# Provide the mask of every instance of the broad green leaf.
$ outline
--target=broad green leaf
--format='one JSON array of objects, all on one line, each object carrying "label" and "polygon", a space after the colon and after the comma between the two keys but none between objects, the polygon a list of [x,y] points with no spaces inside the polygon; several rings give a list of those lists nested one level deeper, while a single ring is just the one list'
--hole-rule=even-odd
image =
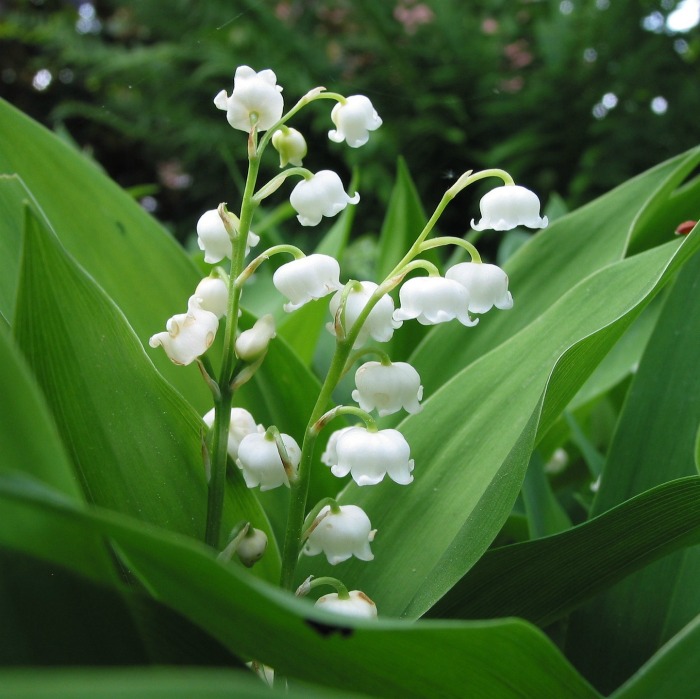
[{"label": "broad green leaf", "polygon": [[[570,290],[529,326],[500,347],[472,364],[424,401],[423,411],[404,420],[399,427],[410,445],[415,464],[415,482],[405,487],[386,481],[369,489],[350,485],[343,494],[343,502],[361,505],[378,531],[373,547],[375,559],[370,565],[349,561],[344,563],[343,578],[368,591],[388,614],[420,616],[475,563],[503,525],[520,488],[537,432],[545,433],[597,364],[659,288],[700,245],[700,235],[690,236],[681,247],[674,243],[608,266]],[[312,572],[308,563],[303,564],[300,577]]]},{"label": "broad green leaf", "polygon": [[[202,421],[180,395],[157,373],[125,319],[100,287],[77,265],[28,207],[15,329],[18,342],[44,393],[87,500],[194,537],[204,536],[207,493],[202,456]],[[237,468],[230,473],[240,484],[229,491],[228,527],[243,517],[266,529],[264,516],[252,492],[240,485],[242,478]],[[278,572],[274,544],[261,569],[273,580]]]},{"label": "broad green leaf", "polygon": [[[663,163],[631,180],[589,204],[557,220],[549,227],[538,233],[511,258],[506,266],[515,303],[514,309],[506,312],[493,310],[480,318],[479,324],[466,333],[456,324],[444,324],[433,329],[409,359],[419,371],[428,395],[460,370],[538,319],[552,304],[585,278],[624,256],[631,236],[635,231],[642,213],[671,207],[670,192],[700,162],[700,147]],[[666,239],[672,240],[672,231]]]},{"label": "broad green leaf", "polygon": [[[1,198],[0,239],[13,253],[0,258],[0,279],[17,279],[21,228],[17,228],[24,200],[31,200],[49,222],[64,247],[107,293],[126,316],[144,346],[151,335],[164,328],[168,317],[183,311],[199,280],[195,266],[169,234],[126,193],[104,175],[97,165],[0,98],[0,174],[18,174],[27,193],[19,199]],[[212,403],[196,367],[175,367],[161,351],[149,353],[158,370],[200,411],[204,412]],[[12,315],[5,307],[0,311],[7,319]]]},{"label": "broad green leaf", "polygon": [[22,209],[15,203],[26,197],[26,190],[17,176],[10,176],[0,175],[0,271],[0,316],[6,320],[9,325],[13,321],[21,246],[22,226]]},{"label": "broad green leaf", "polygon": [[700,692],[700,616],[696,618],[670,640],[641,668],[627,682],[611,695],[611,699],[658,699],[666,697],[674,699],[696,699]]},{"label": "broad green leaf", "polygon": [[[3,573],[0,579],[0,614],[4,622],[0,630],[0,666],[44,666],[76,665],[91,666],[153,664],[192,664],[237,666],[242,664],[219,644],[193,624],[144,594],[127,588],[121,583],[99,584],[65,568],[63,564],[49,563],[16,551],[8,551],[0,547],[0,563]],[[77,522],[56,522],[54,516],[53,523],[60,529],[79,526]],[[24,508],[24,516],[45,517],[43,512],[29,512]],[[89,528],[87,534],[95,540],[101,535]]]},{"label": "broad green leaf", "polygon": [[216,562],[210,551],[197,542],[142,524],[113,512],[77,508],[63,497],[25,479],[0,477],[0,499],[11,499],[29,508],[38,508],[59,518],[75,519],[113,539],[134,565],[134,570],[158,599],[199,625],[237,655],[256,658],[289,677],[380,697],[400,697],[422,699],[427,696],[484,699],[521,699],[562,696],[578,699],[594,699],[599,697],[539,630],[520,620],[457,623],[441,622],[362,621],[334,616],[314,608],[311,604],[260,582],[238,568]]},{"label": "broad green leaf", "polygon": [[491,550],[428,613],[429,617],[484,618],[518,616],[544,627],[566,614],[586,600],[637,570],[674,551],[700,542],[700,477],[693,476],[668,483],[645,492],[574,528],[553,536]]},{"label": "broad green leaf", "polygon": [[245,672],[222,669],[204,669],[188,667],[167,668],[72,669],[12,670],[0,670],[0,699],[233,699],[266,699],[285,696],[289,699],[361,699],[368,696],[295,683],[293,688],[272,690],[260,680]]},{"label": "broad green leaf", "polygon": [[[592,514],[598,514],[644,490],[673,479],[696,473],[694,458],[695,441],[700,417],[700,373],[697,365],[700,330],[700,255],[695,255],[681,272],[668,294],[659,319],[631,386],[607,457],[598,494],[593,504]],[[603,688],[612,689],[629,676],[667,640],[700,612],[700,596],[696,583],[700,570],[700,550],[691,549],[666,559],[634,575],[589,604],[573,617],[568,643],[572,656]],[[604,638],[605,650],[599,648]]]},{"label": "broad green leaf", "polygon": [[552,491],[544,470],[544,464],[541,456],[536,450],[532,455],[523,483],[522,494],[529,526],[530,538],[535,539],[562,531],[570,528],[571,523],[566,513],[557,500]]}]

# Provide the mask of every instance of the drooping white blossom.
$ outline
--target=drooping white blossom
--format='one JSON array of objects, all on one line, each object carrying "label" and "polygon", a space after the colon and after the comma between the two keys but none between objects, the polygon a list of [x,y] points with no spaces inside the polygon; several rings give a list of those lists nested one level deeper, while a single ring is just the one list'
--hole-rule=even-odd
[{"label": "drooping white blossom", "polygon": [[[379,342],[388,342],[391,338],[395,329],[401,326],[401,322],[395,320],[392,316],[394,309],[393,299],[387,294],[382,297],[372,309],[359,332],[354,344],[355,348],[359,347],[370,337]],[[352,288],[347,297],[345,308],[345,331],[349,332],[378,285],[373,282],[364,281],[359,283],[359,288]],[[332,298],[329,306],[332,317],[334,318],[340,306],[343,291],[338,291]],[[330,333],[336,335],[334,322],[329,322],[326,327]]]},{"label": "drooping white blossom", "polygon": [[368,142],[369,132],[377,129],[382,125],[382,120],[368,98],[362,95],[354,95],[346,98],[344,103],[338,102],[334,107],[331,113],[331,119],[337,128],[328,132],[329,140],[339,143],[345,140],[350,147],[358,148]]},{"label": "drooping white blossom", "polygon": [[456,318],[461,323],[466,326],[474,326],[479,321],[471,319],[468,312],[469,304],[469,297],[466,289],[456,281],[434,276],[429,277],[416,277],[408,280],[399,288],[400,308],[394,312],[393,318],[398,321],[417,319],[422,325],[431,325],[446,322]]},{"label": "drooping white blossom", "polygon": [[346,427],[335,431],[330,436],[326,444],[326,447],[320,458],[321,462],[327,466],[331,467],[337,464],[337,452],[336,450],[337,442],[341,435],[351,429],[353,427]]},{"label": "drooping white blossom", "polygon": [[418,413],[422,408],[419,402],[423,395],[423,388],[420,383],[420,377],[417,371],[409,364],[404,362],[397,362],[386,365],[375,361],[369,361],[359,367],[355,375],[356,390],[352,391],[352,397],[360,406],[364,410],[368,412],[377,409],[379,417],[395,413],[403,408],[410,413]]},{"label": "drooping white blossom", "polygon": [[409,484],[413,479],[414,462],[410,457],[410,447],[401,433],[394,429],[387,429],[371,432],[361,425],[349,429],[338,437],[335,447],[337,463],[331,466],[331,472],[338,477],[343,477],[350,473],[354,481],[360,486],[378,484],[387,475],[395,482],[402,485]]},{"label": "drooping white blossom", "polygon": [[348,204],[358,204],[360,197],[359,193],[355,193],[352,197],[345,192],[341,179],[336,173],[330,170],[322,170],[312,175],[309,179],[301,180],[294,188],[290,196],[290,203],[297,212],[299,222],[305,226],[315,226],[320,222],[323,216],[330,217],[334,216],[344,209]]},{"label": "drooping white blossom", "polygon": [[303,548],[303,553],[310,556],[316,555],[323,552],[331,565],[335,565],[354,556],[363,561],[370,561],[374,558],[369,545],[374,538],[376,530],[372,530],[370,520],[366,514],[360,507],[352,505],[340,506],[340,512],[333,512],[329,506],[323,507],[316,518],[317,523],[310,534]]},{"label": "drooping white blossom", "polygon": [[236,548],[236,554],[242,563],[249,568],[262,558],[266,550],[268,542],[268,537],[262,530],[250,527],[249,531],[239,542]]},{"label": "drooping white blossom", "polygon": [[264,354],[267,350],[270,340],[276,337],[275,321],[271,314],[266,314],[257,320],[251,329],[243,331],[237,338],[235,344],[235,351],[237,356],[244,361],[250,362],[254,361]]},{"label": "drooping white blossom", "polygon": [[[282,485],[289,487],[289,480],[281,459],[275,440],[267,434],[255,433],[247,435],[241,440],[238,451],[237,465],[242,471],[246,484],[250,489],[259,486],[261,491],[269,490]],[[281,438],[286,450],[291,464],[295,471],[298,467],[301,456],[301,451],[295,440],[289,435],[281,434]]]},{"label": "drooping white blossom", "polygon": [[339,278],[340,268],[338,261],[331,256],[320,254],[312,254],[305,257],[291,261],[279,267],[273,275],[273,283],[279,292],[286,296],[290,300],[283,307],[286,312],[293,312],[309,301],[321,298],[342,288]]},{"label": "drooping white blossom", "polygon": [[215,314],[209,311],[202,309],[200,301],[195,295],[189,298],[187,313],[173,316],[166,322],[166,331],[155,334],[149,340],[149,345],[154,348],[162,346],[168,356],[176,365],[188,365],[205,352],[213,343],[218,326],[218,320]]},{"label": "drooping white blossom", "polygon": [[272,70],[268,69],[257,72],[248,66],[239,66],[235,71],[233,92],[229,97],[225,90],[220,91],[214,99],[214,103],[217,108],[226,111],[228,121],[232,127],[243,131],[250,132],[254,124],[259,132],[267,130],[275,124],[282,117],[283,107],[282,88],[276,84],[276,75]]},{"label": "drooping white blossom", "polygon": [[307,145],[303,135],[297,130],[292,127],[283,127],[275,131],[272,137],[272,145],[276,149],[280,156],[280,168],[285,167],[288,163],[301,168],[303,159],[307,153]]},{"label": "drooping white blossom", "polygon": [[[238,454],[239,446],[244,437],[250,434],[259,434],[264,433],[264,429],[261,425],[257,425],[251,413],[242,408],[234,407],[231,412],[227,445],[227,451],[232,460],[236,461]],[[215,410],[213,408],[203,416],[203,420],[210,430],[213,426],[215,418]]]},{"label": "drooping white blossom", "polygon": [[[205,252],[204,261],[210,264],[215,264],[226,258],[231,258],[232,252],[232,243],[217,209],[213,209],[206,212],[200,217],[197,224],[198,244],[199,248]],[[250,248],[256,246],[260,239],[256,234],[251,231],[248,234],[245,255],[249,253]]]},{"label": "drooping white blossom", "polygon": [[481,219],[477,224],[472,219],[471,226],[476,230],[494,229],[499,231],[512,229],[518,226],[525,226],[531,228],[545,228],[548,223],[547,217],[540,217],[540,203],[536,194],[527,188],[517,185],[504,185],[491,190],[483,196],[480,202]]},{"label": "drooping white blossom", "polygon": [[219,319],[226,314],[228,303],[228,288],[226,283],[221,279],[217,277],[206,277],[200,281],[193,295],[200,299],[201,307],[215,314]]},{"label": "drooping white blossom", "polygon": [[340,598],[338,593],[330,593],[319,597],[315,604],[318,607],[330,612],[345,616],[368,619],[377,619],[377,611],[375,603],[364,593],[357,590],[349,591],[349,597],[345,598]]},{"label": "drooping white blossom", "polygon": [[495,265],[483,263],[466,262],[454,265],[445,274],[446,278],[456,281],[466,288],[469,296],[469,311],[480,314],[485,313],[494,306],[503,310],[507,310],[513,308],[513,298],[508,289],[508,277],[504,271]]}]

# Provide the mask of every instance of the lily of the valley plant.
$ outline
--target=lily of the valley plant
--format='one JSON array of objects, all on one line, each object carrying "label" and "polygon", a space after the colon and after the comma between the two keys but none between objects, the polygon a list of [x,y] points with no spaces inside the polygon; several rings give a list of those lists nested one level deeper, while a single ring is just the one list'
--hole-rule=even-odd
[{"label": "lily of the valley plant", "polygon": [[[183,366],[197,362],[212,392],[214,408],[202,418],[210,432],[205,446],[209,483],[206,541],[226,560],[235,556],[250,567],[264,554],[268,540],[252,521],[240,521],[231,532],[221,532],[226,469],[239,468],[248,488],[289,488],[290,503],[282,556],[281,587],[303,595],[324,584],[336,590],[319,598],[316,604],[336,613],[371,618],[377,616],[371,590],[351,591],[338,579],[325,577],[297,580],[298,557],[324,554],[332,566],[354,557],[368,562],[372,560],[372,512],[327,498],[318,503],[308,502],[309,485],[315,470],[327,468],[338,478],[349,476],[360,486],[372,486],[388,479],[401,486],[410,486],[428,464],[413,462],[410,444],[397,429],[379,429],[373,413],[381,417],[402,411],[418,413],[424,390],[418,372],[406,362],[393,362],[386,352],[369,341],[388,342],[401,323],[416,321],[426,326],[458,320],[466,333],[478,331],[478,314],[514,306],[506,274],[496,266],[483,263],[475,246],[458,237],[429,237],[443,211],[462,189],[483,178],[495,178],[500,184],[481,199],[481,218],[473,228],[507,230],[522,225],[537,229],[546,226],[537,196],[499,169],[463,173],[446,192],[422,231],[384,280],[343,280],[339,261],[325,254],[306,255],[294,245],[276,245],[249,261],[247,257],[260,240],[253,232],[255,213],[262,201],[293,183],[288,195],[301,226],[315,226],[360,201],[360,193],[347,191],[339,175],[329,169],[312,172],[302,166],[308,147],[302,134],[288,124],[299,111],[318,101],[331,100],[329,140],[357,149],[366,143],[383,122],[369,99],[361,95],[345,96],[316,87],[285,112],[283,94],[273,70],[236,69],[232,94],[222,90],[213,100],[233,128],[248,133],[248,174],[240,207],[234,214],[225,203],[204,213],[197,224],[198,243],[212,269],[187,301],[187,311],[168,319],[165,331],[152,335],[151,347],[162,346],[172,361]],[[292,257],[274,272],[273,280],[285,312],[292,313],[311,301],[330,296],[327,329],[335,338],[335,351],[300,443],[273,425],[260,425],[247,410],[235,406],[236,392],[261,365],[276,332],[272,316],[263,316],[250,330],[239,331],[240,307],[245,301],[245,285],[256,269],[276,254]],[[472,261],[453,265],[444,276],[421,254],[440,245],[464,247]],[[355,368],[354,405],[340,405],[327,410],[332,394],[342,377]],[[278,152],[282,171],[266,184],[257,182],[261,160],[269,144]],[[322,455],[315,447],[318,436],[339,415],[349,416],[358,423],[331,433]],[[206,354],[218,332],[224,335],[221,367],[214,367]],[[398,290],[399,307],[389,293]]]}]

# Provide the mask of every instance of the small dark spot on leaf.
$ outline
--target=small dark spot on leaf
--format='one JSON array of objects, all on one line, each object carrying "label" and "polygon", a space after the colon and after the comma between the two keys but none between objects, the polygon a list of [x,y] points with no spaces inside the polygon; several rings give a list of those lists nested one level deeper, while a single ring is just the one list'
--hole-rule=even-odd
[{"label": "small dark spot on leaf", "polygon": [[327,637],[337,633],[338,634],[343,637],[350,637],[354,632],[353,628],[323,623],[309,619],[305,619],[306,624],[323,637]]},{"label": "small dark spot on leaf", "polygon": [[115,223],[118,230],[122,235],[126,235],[126,230],[124,226],[120,221],[116,221]]}]

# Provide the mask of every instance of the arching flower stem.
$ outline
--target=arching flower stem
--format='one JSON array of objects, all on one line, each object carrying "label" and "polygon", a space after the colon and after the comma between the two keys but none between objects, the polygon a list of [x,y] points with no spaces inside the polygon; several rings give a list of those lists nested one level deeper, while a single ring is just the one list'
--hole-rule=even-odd
[{"label": "arching flower stem", "polygon": [[234,282],[234,286],[241,290],[245,282],[257,269],[262,263],[277,254],[286,253],[292,255],[294,259],[300,259],[306,256],[304,252],[295,246],[287,244],[282,244],[271,247],[252,260],[238,276]]},{"label": "arching flower stem", "polygon": [[449,236],[444,236],[425,241],[419,246],[419,254],[430,249],[447,245],[454,245],[463,248],[469,253],[472,262],[477,263],[481,263],[482,261],[477,249],[473,244],[461,238]]}]

